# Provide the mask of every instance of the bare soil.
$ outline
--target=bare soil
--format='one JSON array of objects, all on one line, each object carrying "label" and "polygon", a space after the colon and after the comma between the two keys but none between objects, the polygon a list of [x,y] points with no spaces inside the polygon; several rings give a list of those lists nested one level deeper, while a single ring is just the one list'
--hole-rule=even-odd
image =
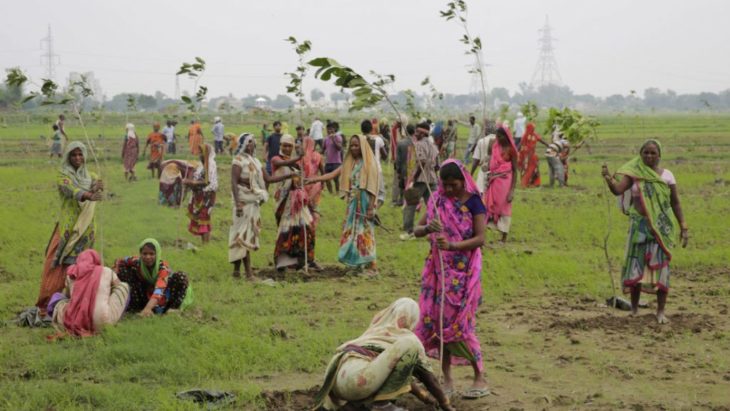
[{"label": "bare soil", "polygon": [[[461,399],[457,393],[451,401],[459,411],[500,410],[565,409],[609,410],[618,409],[647,410],[687,409],[730,410],[730,363],[725,355],[730,349],[730,318],[728,314],[730,279],[725,268],[709,268],[674,272],[667,310],[670,323],[659,326],[654,315],[656,305],[654,295],[641,296],[648,308],[640,309],[638,317],[630,317],[628,313],[605,305],[606,296],[542,294],[520,296],[493,306],[485,303],[480,310],[478,331],[485,359],[485,367],[492,394],[477,401]],[[265,410],[310,410],[322,373],[270,376],[271,383],[282,378],[287,383],[270,386],[262,395]],[[434,409],[405,394],[396,402],[399,406],[416,411]],[[457,367],[455,371],[457,391],[468,388],[470,375],[469,367]]]}]

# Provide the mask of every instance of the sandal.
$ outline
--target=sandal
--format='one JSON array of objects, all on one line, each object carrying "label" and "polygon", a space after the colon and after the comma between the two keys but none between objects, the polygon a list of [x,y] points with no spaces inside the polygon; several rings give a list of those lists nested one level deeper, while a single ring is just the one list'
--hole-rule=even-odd
[{"label": "sandal", "polygon": [[490,390],[487,388],[470,388],[470,389],[466,391],[462,394],[462,398],[465,399],[477,399],[482,398],[491,394]]}]

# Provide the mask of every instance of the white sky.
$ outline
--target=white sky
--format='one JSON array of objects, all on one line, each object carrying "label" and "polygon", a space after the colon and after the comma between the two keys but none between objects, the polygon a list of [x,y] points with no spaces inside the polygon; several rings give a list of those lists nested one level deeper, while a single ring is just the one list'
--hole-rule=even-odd
[{"label": "white sky", "polygon": [[[396,75],[398,88],[426,92],[418,83],[428,75],[441,92],[469,93],[472,80],[466,69],[473,62],[457,39],[463,35],[459,26],[438,17],[447,1],[423,0],[204,0],[115,0],[2,0],[3,18],[0,27],[0,68],[20,66],[36,79],[46,75],[40,63],[40,41],[51,23],[57,52],[62,57],[55,80],[64,80],[70,71],[94,71],[107,97],[121,92],[174,93],[174,74],[181,63],[199,55],[208,61],[208,71],[201,83],[209,87],[209,97],[232,93],[239,98],[249,94],[283,94],[288,81],[282,73],[294,69],[297,58],[289,43],[282,41],[290,35],[313,42],[311,57],[330,56],[362,73],[372,70]],[[531,80],[538,56],[538,31],[548,14],[556,41],[555,53],[563,80],[576,92],[604,96],[652,87],[670,88],[680,93],[730,89],[730,1],[720,0],[479,0],[468,0],[470,30],[483,40],[489,86],[518,90],[517,84]],[[315,87],[328,92],[335,90],[312,78],[305,82],[305,93]],[[192,89],[192,81],[181,79],[181,89]]]}]

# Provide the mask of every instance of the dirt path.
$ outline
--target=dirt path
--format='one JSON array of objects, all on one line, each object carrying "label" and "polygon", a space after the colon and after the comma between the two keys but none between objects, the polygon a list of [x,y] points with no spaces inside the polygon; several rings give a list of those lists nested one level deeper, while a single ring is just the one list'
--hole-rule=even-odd
[{"label": "dirt path", "polygon": [[[645,297],[650,308],[641,309],[639,317],[630,318],[626,312],[611,308],[590,296],[561,297],[549,294],[525,297],[493,307],[483,306],[480,313],[480,335],[487,373],[493,394],[481,400],[468,401],[455,398],[453,402],[459,410],[593,409],[598,410],[621,409],[646,410],[687,409],[730,410],[730,361],[725,354],[730,351],[730,318],[728,314],[730,277],[725,269],[706,269],[693,272],[675,272],[668,307],[670,324],[659,326],[653,314],[655,303],[652,296]],[[265,410],[308,410],[321,378],[319,374],[271,375],[257,381],[267,388],[262,397]],[[397,403],[410,410],[430,410],[407,394]],[[469,381],[469,370],[461,366],[456,372],[457,390],[467,388]]]}]

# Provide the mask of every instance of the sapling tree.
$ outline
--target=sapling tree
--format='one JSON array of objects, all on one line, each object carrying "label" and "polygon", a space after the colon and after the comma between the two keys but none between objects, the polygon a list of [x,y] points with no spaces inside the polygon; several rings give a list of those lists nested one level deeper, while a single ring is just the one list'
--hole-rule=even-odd
[{"label": "sapling tree", "polygon": [[291,36],[284,41],[286,41],[292,44],[297,55],[298,64],[294,72],[287,72],[283,74],[290,76],[290,84],[286,87],[287,93],[291,94],[298,100],[298,106],[299,122],[303,122],[303,108],[306,104],[303,86],[304,77],[306,76],[308,67],[305,61],[306,56],[311,50],[311,43],[308,39],[300,43],[295,37]]},{"label": "sapling tree", "polygon": [[204,74],[206,69],[206,62],[200,57],[195,57],[195,61],[192,63],[183,62],[176,75],[181,75],[185,74],[189,78],[194,80],[194,84],[193,89],[195,93],[193,97],[184,95],[181,98],[182,102],[185,103],[189,111],[194,113],[199,112],[206,97],[209,88],[198,84]]},{"label": "sapling tree", "polygon": [[442,101],[445,95],[437,89],[430,79],[430,76],[428,76],[421,81],[421,86],[427,87],[429,91],[428,99],[429,103],[429,106],[433,109],[436,101]]},{"label": "sapling tree", "polygon": [[126,107],[127,109],[125,113],[125,119],[128,123],[129,119],[129,113],[132,112],[136,112],[137,110],[136,99],[134,95],[128,93],[126,101],[127,106]]},{"label": "sapling tree", "polygon": [[392,84],[395,80],[394,74],[380,74],[370,70],[370,75],[376,79],[369,81],[350,67],[341,64],[332,58],[324,57],[320,57],[309,61],[308,64],[316,68],[315,77],[323,81],[329,81],[334,78],[334,83],[342,89],[347,89],[352,90],[353,99],[350,105],[349,111],[355,111],[367,108],[373,107],[384,101],[387,103],[396,114],[398,118],[402,118],[401,114],[396,105],[389,96],[386,87]]},{"label": "sapling tree", "polygon": [[479,76],[482,95],[482,118],[486,121],[487,99],[487,89],[485,75],[483,68],[484,66],[482,52],[482,43],[480,38],[471,34],[468,25],[468,8],[465,0],[455,0],[447,3],[447,9],[440,12],[440,16],[447,21],[455,20],[461,26],[464,31],[463,37],[459,39],[467,48],[466,55],[472,55],[475,60],[475,66],[469,70],[469,74],[476,74]]},{"label": "sapling tree", "polygon": [[549,135],[556,131],[561,132],[568,141],[576,146],[580,146],[584,141],[597,137],[597,128],[600,124],[599,121],[592,117],[583,115],[578,111],[566,107],[562,110],[555,108],[550,108],[545,125],[544,133]]},{"label": "sapling tree", "polygon": [[539,114],[539,108],[534,101],[531,100],[520,106],[520,110],[525,115],[527,122],[532,122],[536,120]]}]

